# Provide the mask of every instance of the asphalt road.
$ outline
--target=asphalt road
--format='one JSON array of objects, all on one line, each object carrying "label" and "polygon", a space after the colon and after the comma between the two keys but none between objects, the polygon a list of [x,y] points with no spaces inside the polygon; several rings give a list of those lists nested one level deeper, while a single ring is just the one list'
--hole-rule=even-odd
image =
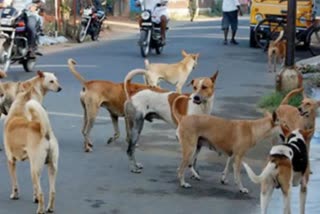
[{"label": "asphalt road", "polygon": [[[88,154],[83,151],[83,139],[81,131],[83,113],[79,100],[80,84],[69,71],[66,65],[67,59],[71,57],[78,61],[78,69],[86,79],[103,79],[121,82],[129,70],[144,66],[136,41],[138,37],[135,31],[123,29],[113,33],[112,39],[83,45],[79,48],[68,49],[47,54],[39,60],[38,69],[55,72],[63,88],[59,94],[51,93],[45,98],[44,105],[50,113],[50,118],[55,134],[59,140],[60,150],[59,171],[57,181],[56,204],[56,214],[132,214],[141,213],[145,214],[220,213],[227,214],[231,213],[244,214],[259,213],[259,186],[250,182],[246,174],[242,173],[244,185],[251,191],[247,196],[239,193],[230,174],[230,185],[223,185],[219,182],[221,173],[224,167],[225,157],[209,151],[201,153],[199,162],[203,180],[201,182],[189,180],[194,188],[187,190],[180,188],[176,176],[176,170],[180,160],[180,147],[175,139],[174,130],[162,122],[146,123],[136,154],[137,158],[145,167],[142,174],[132,174],[129,170],[124,133],[123,121],[120,120],[122,136],[115,144],[106,145],[107,138],[113,134],[112,124],[105,110],[101,111],[91,134],[94,145],[94,151]],[[180,53],[183,48],[188,52],[200,52],[200,58],[196,69],[190,77],[209,76],[217,69],[221,71],[217,80],[217,87],[213,113],[227,118],[255,118],[262,115],[256,110],[256,104],[261,96],[273,90],[275,76],[267,72],[267,55],[260,50],[248,48],[248,21],[241,20],[238,35],[239,46],[223,45],[219,21],[187,23],[188,22],[172,23],[163,55],[159,56],[152,54],[149,58],[151,62],[161,62],[174,63],[182,58]],[[4,151],[0,155],[0,213],[24,214],[35,213],[36,205],[32,203],[32,188],[28,162],[18,163],[18,174],[21,196],[19,201],[9,201],[10,189],[10,182]],[[306,213],[313,214],[320,212],[319,202],[320,194],[318,190],[320,174],[318,166],[320,157],[318,139],[315,138],[311,155],[313,172],[310,183]],[[259,172],[271,145],[265,142],[251,150],[246,160]],[[276,190],[270,205],[270,213],[281,213],[282,199],[280,192]],[[20,67],[14,67],[9,74],[10,80],[23,80],[35,75],[25,73]],[[292,202],[293,213],[298,213],[298,191],[294,190]],[[41,180],[47,202],[48,182],[45,169]],[[297,53],[298,58],[308,57],[308,53]],[[164,83],[163,87],[171,87]],[[142,81],[141,77],[135,81]],[[191,88],[184,88],[186,92]]]}]

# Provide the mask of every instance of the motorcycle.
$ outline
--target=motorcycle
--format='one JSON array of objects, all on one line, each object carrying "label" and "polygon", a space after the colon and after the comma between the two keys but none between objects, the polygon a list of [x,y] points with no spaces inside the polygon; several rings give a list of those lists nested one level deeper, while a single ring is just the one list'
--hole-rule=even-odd
[{"label": "motorcycle", "polygon": [[150,49],[155,49],[156,54],[161,54],[163,50],[161,31],[160,24],[154,23],[152,20],[152,14],[155,10],[157,7],[161,7],[165,5],[161,4],[157,4],[154,9],[153,11],[147,10],[145,6],[145,0],[141,5],[141,9],[142,11],[140,17],[141,15],[141,21],[142,19],[140,30],[140,38],[139,42],[140,50],[142,57],[147,57],[150,51]]},{"label": "motorcycle", "polygon": [[[26,72],[30,72],[34,69],[36,62],[36,57],[30,57],[29,45],[28,44],[26,24],[26,15],[25,10],[19,11],[12,7],[7,7],[2,9],[2,11],[0,14],[0,37],[5,39],[3,46],[0,51],[0,63],[3,64],[3,68],[4,72],[8,71],[11,64],[13,64],[17,62],[21,64]],[[38,32],[37,36],[36,41],[39,42],[40,28],[39,24],[37,31]],[[43,54],[37,53],[35,54],[40,56]]]},{"label": "motorcycle", "polygon": [[104,11],[98,10],[97,12],[94,7],[91,7],[84,9],[81,17],[81,21],[78,32],[77,41],[81,44],[85,39],[88,34],[90,35],[92,40],[95,41],[97,40],[100,32],[103,21],[106,17]]}]

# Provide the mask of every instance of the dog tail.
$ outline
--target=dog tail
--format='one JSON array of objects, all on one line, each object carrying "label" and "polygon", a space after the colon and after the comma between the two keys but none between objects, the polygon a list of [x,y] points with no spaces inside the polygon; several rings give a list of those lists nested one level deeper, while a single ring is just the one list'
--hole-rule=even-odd
[{"label": "dog tail", "polygon": [[302,86],[301,88],[299,88],[295,89],[288,93],[282,101],[280,105],[283,105],[288,104],[288,103],[292,96],[293,96],[302,92],[304,89]]},{"label": "dog tail", "polygon": [[141,75],[146,76],[147,74],[146,70],[144,69],[133,69],[135,70],[131,70],[126,76],[124,82],[124,88],[127,99],[129,99],[130,101],[131,97],[129,91],[129,86],[133,77],[137,75]]},{"label": "dog tail", "polygon": [[76,65],[76,61],[72,59],[68,59],[68,65],[71,72],[80,82],[83,86],[85,84],[86,80],[85,81],[84,77],[82,77],[78,71],[77,72],[74,65]]},{"label": "dog tail", "polygon": [[277,38],[274,42],[274,44],[276,44],[283,38],[284,34],[284,30],[281,30],[278,37]]},{"label": "dog tail", "polygon": [[45,110],[42,106],[38,101],[32,99],[27,102],[25,106],[25,114],[29,121],[39,121],[40,125],[40,128],[41,136],[44,137],[49,140],[50,137],[51,127],[47,112]]},{"label": "dog tail", "polygon": [[144,64],[145,62],[145,69],[148,70],[150,69],[150,64],[148,59],[145,59]]},{"label": "dog tail", "polygon": [[243,161],[243,165],[250,179],[255,183],[260,183],[266,179],[273,171],[276,167],[275,163],[269,162],[260,175],[256,175],[250,167],[249,165],[244,162]]},{"label": "dog tail", "polygon": [[181,95],[177,97],[174,101],[172,107],[172,113],[174,117],[177,122],[177,124],[179,124],[183,116],[183,115],[180,114],[177,110],[177,104],[179,101],[180,100],[183,98],[185,98],[189,99],[190,98],[184,95]]}]

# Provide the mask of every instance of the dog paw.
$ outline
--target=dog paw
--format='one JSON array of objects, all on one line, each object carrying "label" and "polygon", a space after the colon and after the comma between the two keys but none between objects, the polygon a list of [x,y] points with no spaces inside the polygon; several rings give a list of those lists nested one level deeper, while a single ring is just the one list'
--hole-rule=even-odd
[{"label": "dog paw", "polygon": [[10,196],[11,201],[12,200],[18,200],[19,199],[19,195],[16,193],[12,194]]},{"label": "dog paw", "polygon": [[228,180],[225,178],[221,178],[220,182],[222,183],[220,184],[227,185],[228,184]]},{"label": "dog paw", "polygon": [[246,188],[241,188],[240,191],[240,193],[244,193],[245,194],[249,193],[249,190]]},{"label": "dog paw", "polygon": [[192,175],[190,178],[194,180],[200,181],[201,179],[201,177],[200,176]]},{"label": "dog paw", "polygon": [[181,187],[187,189],[191,188],[192,186],[188,183],[185,182],[181,184]]},{"label": "dog paw", "polygon": [[107,140],[107,144],[110,144],[114,142],[114,138],[112,137],[111,137]]},{"label": "dog paw", "polygon": [[54,213],[54,209],[52,208],[47,208],[46,212],[49,213]]},{"label": "dog paw", "polygon": [[90,147],[86,147],[85,150],[86,153],[89,153],[93,151],[94,150]]},{"label": "dog paw", "polygon": [[142,170],[137,168],[133,168],[132,170],[131,168],[131,172],[136,174],[140,174],[142,171]]},{"label": "dog paw", "polygon": [[135,165],[137,169],[141,169],[139,170],[143,169],[143,165],[140,163],[136,163],[136,165]]}]

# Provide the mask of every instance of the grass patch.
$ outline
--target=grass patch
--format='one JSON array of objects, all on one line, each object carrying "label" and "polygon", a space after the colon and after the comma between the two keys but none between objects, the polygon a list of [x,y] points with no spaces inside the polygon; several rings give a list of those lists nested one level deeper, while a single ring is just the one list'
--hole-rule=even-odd
[{"label": "grass patch", "polygon": [[[258,107],[264,109],[269,110],[267,111],[272,111],[276,110],[287,93],[275,92],[272,93],[262,97],[261,98],[258,103]],[[296,95],[291,97],[291,98],[289,101],[289,105],[291,105],[297,107],[300,105],[303,98],[302,94],[298,94]]]}]

